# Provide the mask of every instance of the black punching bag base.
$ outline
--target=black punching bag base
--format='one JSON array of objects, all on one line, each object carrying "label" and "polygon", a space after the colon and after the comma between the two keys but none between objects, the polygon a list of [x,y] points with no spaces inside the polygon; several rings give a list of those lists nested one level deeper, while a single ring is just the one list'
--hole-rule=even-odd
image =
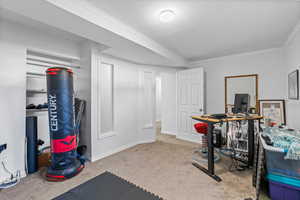
[{"label": "black punching bag base", "polygon": [[53,169],[51,166],[47,168],[46,177],[47,181],[58,182],[63,181],[67,179],[69,179],[77,175],[83,170],[84,166],[80,161],[76,159],[74,164],[68,168],[64,169]]}]

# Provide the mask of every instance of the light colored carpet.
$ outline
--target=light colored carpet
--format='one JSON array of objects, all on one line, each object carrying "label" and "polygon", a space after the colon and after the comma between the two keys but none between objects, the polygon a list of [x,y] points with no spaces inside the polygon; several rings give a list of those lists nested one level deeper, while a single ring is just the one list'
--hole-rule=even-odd
[{"label": "light colored carpet", "polygon": [[88,163],[82,173],[72,179],[59,183],[47,182],[41,177],[40,173],[34,174],[23,179],[20,184],[13,188],[0,191],[0,200],[47,200],[57,196],[82,183],[106,171],[109,171],[162,197],[167,200],[242,200],[248,197],[254,197],[254,189],[251,185],[251,171],[247,171],[232,173],[227,170],[229,166],[228,161],[224,160],[217,164],[216,169],[216,173],[224,180],[220,183],[218,183],[200,171],[191,164],[191,155],[193,151],[197,146],[196,144],[178,140],[171,136],[160,135],[156,143],[138,145],[134,147],[111,156],[93,163]]}]

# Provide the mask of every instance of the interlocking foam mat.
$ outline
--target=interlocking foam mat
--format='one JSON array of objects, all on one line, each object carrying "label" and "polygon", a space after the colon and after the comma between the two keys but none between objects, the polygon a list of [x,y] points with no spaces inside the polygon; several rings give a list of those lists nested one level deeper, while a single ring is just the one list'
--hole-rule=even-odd
[{"label": "interlocking foam mat", "polygon": [[105,172],[86,182],[53,199],[54,200],[164,200],[156,195],[147,191],[146,190],[131,183],[126,180],[115,175],[109,172]]}]

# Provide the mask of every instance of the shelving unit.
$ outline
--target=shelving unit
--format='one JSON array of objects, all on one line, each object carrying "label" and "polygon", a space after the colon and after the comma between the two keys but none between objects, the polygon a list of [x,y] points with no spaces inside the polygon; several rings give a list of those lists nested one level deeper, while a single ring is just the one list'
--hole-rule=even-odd
[{"label": "shelving unit", "polygon": [[[29,48],[31,49],[27,49],[26,62],[27,63],[26,70],[27,87],[26,90],[26,105],[32,104],[36,105],[43,104],[47,101],[47,95],[46,72],[47,68],[52,67],[65,67],[73,69],[73,71],[80,70],[80,58],[60,53],[45,50],[37,49],[33,49]],[[26,109],[26,116],[38,116],[38,138],[46,142],[42,147],[49,146],[50,144],[49,132],[48,109]],[[74,83],[77,77],[76,73],[74,73]]]}]

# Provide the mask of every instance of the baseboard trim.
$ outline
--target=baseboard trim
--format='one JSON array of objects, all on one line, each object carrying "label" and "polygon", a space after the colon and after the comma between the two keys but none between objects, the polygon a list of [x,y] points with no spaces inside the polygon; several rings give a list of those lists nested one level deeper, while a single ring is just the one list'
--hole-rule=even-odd
[{"label": "baseboard trim", "polygon": [[[94,162],[104,158],[120,152],[127,149],[135,146],[139,144],[143,144],[156,142],[154,141],[156,140],[149,139],[147,140],[145,140],[131,143],[124,145],[121,146],[115,149],[98,155],[92,156],[91,161],[92,162]],[[201,142],[201,138],[200,140],[199,137],[191,135],[187,136],[183,135],[176,136],[177,139],[179,139],[199,144]],[[162,131],[163,133],[171,135],[173,135],[175,134],[167,131]]]},{"label": "baseboard trim", "polygon": [[155,140],[144,140],[139,142],[138,141],[137,145],[140,144],[146,144],[155,142]]},{"label": "baseboard trim", "polygon": [[121,146],[113,150],[100,154],[101,155],[92,156],[91,161],[92,162],[94,162],[104,158],[120,152],[127,149],[135,146],[140,144],[144,144],[151,143],[155,142],[155,138],[154,140],[150,139],[149,140],[145,140],[132,143],[124,145]]},{"label": "baseboard trim", "polygon": [[176,135],[176,133],[168,131],[161,130],[161,134],[174,135]]},{"label": "baseboard trim", "polygon": [[104,158],[120,152],[129,148],[136,146],[136,145],[140,143],[138,142],[133,142],[135,143],[131,143],[124,145],[123,145],[113,150],[97,155],[93,156],[92,155],[91,162],[94,162]]},{"label": "baseboard trim", "polygon": [[192,138],[187,136],[181,135],[177,136],[176,137],[176,138],[182,140],[195,143],[200,144],[201,142],[201,140],[196,138]]}]

